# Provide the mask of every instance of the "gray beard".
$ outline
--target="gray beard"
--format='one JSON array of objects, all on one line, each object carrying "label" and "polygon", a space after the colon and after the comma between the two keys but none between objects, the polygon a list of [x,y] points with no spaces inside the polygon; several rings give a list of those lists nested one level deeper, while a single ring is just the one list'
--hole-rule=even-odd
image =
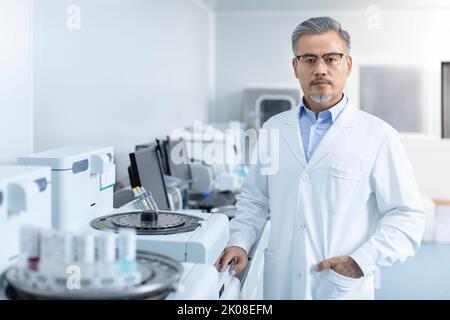
[{"label": "gray beard", "polygon": [[318,104],[325,104],[333,99],[332,95],[323,95],[319,96],[315,95],[310,95],[310,99],[314,102]]}]

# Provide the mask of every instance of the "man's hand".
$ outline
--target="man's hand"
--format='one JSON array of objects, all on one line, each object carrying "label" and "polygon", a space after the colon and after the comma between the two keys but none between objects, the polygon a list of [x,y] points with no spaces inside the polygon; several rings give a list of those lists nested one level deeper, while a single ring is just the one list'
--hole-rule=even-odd
[{"label": "man's hand", "polygon": [[363,276],[363,272],[355,261],[349,256],[338,256],[322,261],[317,266],[315,270],[319,272],[329,268],[341,275],[353,278],[359,278]]},{"label": "man's hand", "polygon": [[232,275],[236,275],[240,273],[244,269],[248,262],[248,257],[246,251],[240,247],[235,246],[231,246],[224,249],[223,251],[215,263],[215,267],[220,271],[218,272],[223,272],[230,263],[234,261],[235,265],[231,272]]}]

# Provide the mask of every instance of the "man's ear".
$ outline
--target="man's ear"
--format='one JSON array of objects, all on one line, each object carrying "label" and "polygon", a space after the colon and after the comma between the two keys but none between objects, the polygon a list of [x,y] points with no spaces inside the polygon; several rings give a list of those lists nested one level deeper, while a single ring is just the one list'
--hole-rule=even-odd
[{"label": "man's ear", "polygon": [[298,60],[294,57],[292,60],[292,64],[295,76],[298,80],[299,76],[297,69],[297,66]]},{"label": "man's ear", "polygon": [[347,64],[348,72],[347,77],[350,76],[352,69],[352,58],[353,57],[349,56],[347,58]]}]

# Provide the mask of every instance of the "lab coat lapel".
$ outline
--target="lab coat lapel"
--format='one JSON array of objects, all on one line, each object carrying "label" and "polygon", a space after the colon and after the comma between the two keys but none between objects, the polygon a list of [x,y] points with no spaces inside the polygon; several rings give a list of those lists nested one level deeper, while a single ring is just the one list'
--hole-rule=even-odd
[{"label": "lab coat lapel", "polygon": [[303,142],[302,144],[299,119],[298,114],[299,116],[299,107],[296,107],[289,112],[293,113],[284,121],[284,125],[281,132],[281,137],[287,144],[289,148],[303,167],[307,167],[307,162],[304,153]]},{"label": "lab coat lapel", "polygon": [[343,140],[347,133],[348,129],[354,128],[356,124],[355,114],[352,103],[349,101],[344,109],[341,114],[336,121],[328,130],[325,135],[320,142],[317,148],[313,154],[308,164],[308,167],[312,167],[317,165],[323,160],[331,153],[338,150],[343,144]]}]

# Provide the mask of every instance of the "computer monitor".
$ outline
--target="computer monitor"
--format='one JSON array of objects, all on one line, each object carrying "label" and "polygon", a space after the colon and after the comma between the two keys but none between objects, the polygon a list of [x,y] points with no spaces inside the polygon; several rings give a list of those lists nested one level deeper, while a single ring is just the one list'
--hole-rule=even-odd
[{"label": "computer monitor", "polygon": [[183,139],[173,140],[167,139],[165,142],[165,150],[168,163],[169,173],[170,175],[185,181],[192,180],[192,175],[190,165],[190,161],[187,148],[186,143]]},{"label": "computer monitor", "polygon": [[161,159],[161,163],[164,175],[170,175],[170,172],[168,166],[168,162],[167,158],[165,145],[166,141],[156,138],[154,142],[151,142],[143,144],[135,145],[135,151],[136,151],[150,147],[155,145],[155,143],[155,141],[157,145],[159,149]]},{"label": "computer monitor", "polygon": [[166,144],[167,144],[166,140],[164,140],[156,139],[156,143],[160,152],[162,169],[164,175],[170,175],[170,170],[168,160]]},{"label": "computer monitor", "polygon": [[161,164],[161,160],[157,143],[145,148],[141,149],[130,154],[131,172],[132,181],[130,181],[133,186],[141,186],[152,193],[154,198],[159,210],[170,210],[170,206],[163,174]]}]

